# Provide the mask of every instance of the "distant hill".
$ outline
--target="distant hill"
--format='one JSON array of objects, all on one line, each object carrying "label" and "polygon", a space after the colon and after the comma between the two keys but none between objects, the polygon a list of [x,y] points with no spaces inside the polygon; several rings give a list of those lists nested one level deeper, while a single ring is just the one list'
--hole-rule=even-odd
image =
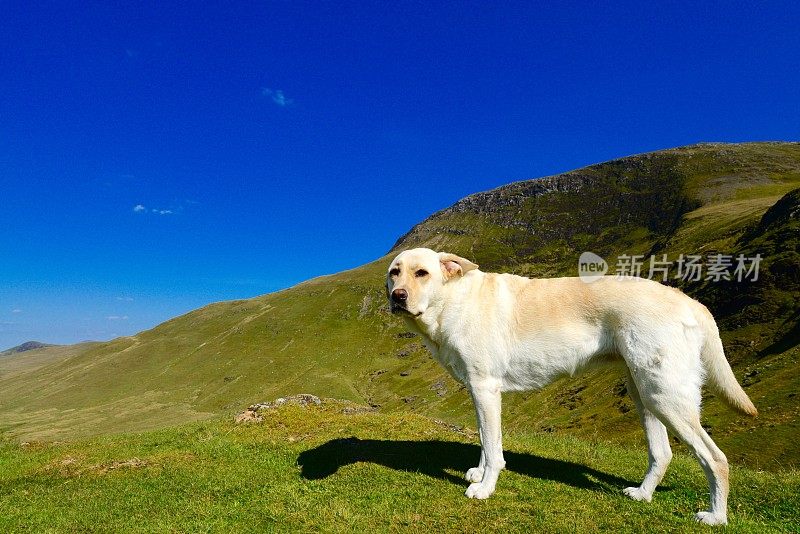
[{"label": "distant hill", "polygon": [[[426,354],[421,345],[386,308],[383,286],[387,262],[399,249],[422,246],[458,253],[476,261],[484,270],[513,272],[528,276],[575,276],[580,252],[592,251],[607,259],[613,271],[619,255],[644,256],[643,272],[648,272],[650,255],[676,260],[682,255],[762,256],[758,280],[745,282],[669,280],[708,305],[718,318],[728,357],[761,415],[756,420],[737,417],[709,395],[705,402],[704,421],[715,440],[732,460],[771,470],[800,464],[800,407],[795,396],[800,388],[798,339],[800,308],[798,201],[800,184],[800,143],[699,144],[628,157],[545,178],[517,182],[468,197],[426,219],[402,236],[389,254],[359,268],[311,280],[289,289],[253,299],[212,304],[139,334],[81,348],[33,370],[0,377],[0,430],[17,437],[47,439],[159,427],[231,413],[253,402],[299,392],[364,402],[388,411],[411,411],[462,424],[474,425],[469,396]],[[504,396],[505,428],[571,433],[595,439],[644,440],[620,373],[604,370],[560,381],[539,392]]]},{"label": "distant hill", "polygon": [[51,345],[35,341],[29,341],[19,345],[11,348],[4,351],[0,352],[0,356],[5,356],[38,349],[48,347],[53,345]]}]

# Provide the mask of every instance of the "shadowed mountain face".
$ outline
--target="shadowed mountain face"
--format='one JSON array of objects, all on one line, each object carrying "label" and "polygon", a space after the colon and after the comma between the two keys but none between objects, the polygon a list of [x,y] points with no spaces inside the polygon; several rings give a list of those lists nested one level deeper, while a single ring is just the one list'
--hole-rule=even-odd
[{"label": "shadowed mountain face", "polygon": [[663,153],[619,160],[555,176],[516,183],[494,190],[469,196],[418,225],[396,243],[393,252],[419,244],[442,245],[460,249],[468,246],[470,254],[491,270],[528,270],[533,274],[543,269],[554,270],[565,261],[576,261],[574,254],[558,258],[558,265],[552,262],[555,253],[569,250],[573,252],[589,247],[600,253],[608,253],[616,250],[628,240],[649,239],[655,244],[668,238],[680,225],[683,216],[700,204],[688,191],[689,176],[679,165],[686,158],[676,153]]},{"label": "shadowed mountain face", "polygon": [[734,280],[700,284],[686,289],[707,304],[714,313],[722,328],[728,331],[739,330],[749,326],[754,328],[749,340],[763,348],[752,356],[757,360],[783,352],[800,343],[800,235],[800,189],[795,189],[779,199],[760,219],[757,223],[747,228],[732,247],[733,254],[748,257],[762,256],[758,280],[741,283]]},{"label": "shadowed mountain face", "polygon": [[[641,256],[641,273],[648,275],[651,255],[673,261],[667,281],[707,304],[718,317],[730,361],[761,414],[757,420],[739,418],[709,397],[704,418],[715,440],[732,459],[767,467],[795,465],[800,457],[796,392],[800,384],[798,369],[798,199],[800,183],[800,144],[796,143],[702,144],[625,158],[542,179],[523,181],[468,197],[426,219],[399,240],[388,256],[353,270],[312,280],[284,291],[249,300],[213,304],[134,336],[85,347],[32,372],[5,376],[0,365],[0,431],[26,438],[50,438],[156,427],[233,412],[252,403],[299,392],[356,400],[389,410],[410,410],[455,422],[472,424],[472,409],[467,394],[425,352],[420,343],[386,310],[383,286],[388,259],[401,249],[422,246],[458,253],[478,262],[485,271],[506,271],[528,276],[575,276],[579,254],[590,250],[606,259],[613,274],[621,255]],[[505,425],[612,439],[641,439],[637,417],[618,371],[605,370],[558,382],[540,392],[508,395],[504,399]],[[761,256],[758,280],[684,280],[676,277],[680,255],[719,256]]]}]

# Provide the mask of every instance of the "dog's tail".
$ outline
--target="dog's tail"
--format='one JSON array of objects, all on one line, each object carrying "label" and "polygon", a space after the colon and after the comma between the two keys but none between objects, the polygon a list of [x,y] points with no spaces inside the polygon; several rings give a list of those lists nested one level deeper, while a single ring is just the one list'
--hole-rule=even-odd
[{"label": "dog's tail", "polygon": [[732,409],[745,415],[756,416],[758,413],[756,408],[735,377],[729,363],[726,358],[717,325],[712,315],[705,306],[699,305],[700,311],[697,318],[705,334],[705,339],[701,354],[701,358],[711,387]]}]

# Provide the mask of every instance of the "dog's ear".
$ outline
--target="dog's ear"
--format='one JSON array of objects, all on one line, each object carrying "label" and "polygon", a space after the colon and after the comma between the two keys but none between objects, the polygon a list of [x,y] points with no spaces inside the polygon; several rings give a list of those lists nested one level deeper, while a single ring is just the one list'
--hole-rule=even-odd
[{"label": "dog's ear", "polygon": [[440,265],[444,275],[447,280],[457,276],[462,276],[473,269],[477,269],[478,265],[454,254],[441,252],[439,255]]}]

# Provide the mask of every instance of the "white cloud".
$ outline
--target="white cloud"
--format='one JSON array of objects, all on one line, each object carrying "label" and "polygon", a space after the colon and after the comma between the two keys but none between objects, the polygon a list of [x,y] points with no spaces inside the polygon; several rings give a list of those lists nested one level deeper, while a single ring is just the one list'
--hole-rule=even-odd
[{"label": "white cloud", "polygon": [[273,102],[277,105],[281,107],[286,107],[292,105],[294,102],[294,100],[286,97],[282,90],[278,89],[272,89],[264,87],[261,92],[263,96],[270,97]]},{"label": "white cloud", "polygon": [[[161,215],[170,215],[175,213],[174,209],[167,209],[155,208],[149,209],[145,206],[141,204],[137,204],[132,210],[136,213],[151,213]],[[181,207],[178,208],[180,211]]]},{"label": "white cloud", "polygon": [[22,313],[22,310],[17,308],[12,310],[12,313],[17,314]]},{"label": "white cloud", "polygon": [[115,321],[124,320],[128,320],[128,316],[121,316],[114,315],[106,317],[107,320]]},{"label": "white cloud", "polygon": [[130,302],[134,301],[134,298],[125,296],[120,296],[116,297],[117,302],[118,301]]}]

